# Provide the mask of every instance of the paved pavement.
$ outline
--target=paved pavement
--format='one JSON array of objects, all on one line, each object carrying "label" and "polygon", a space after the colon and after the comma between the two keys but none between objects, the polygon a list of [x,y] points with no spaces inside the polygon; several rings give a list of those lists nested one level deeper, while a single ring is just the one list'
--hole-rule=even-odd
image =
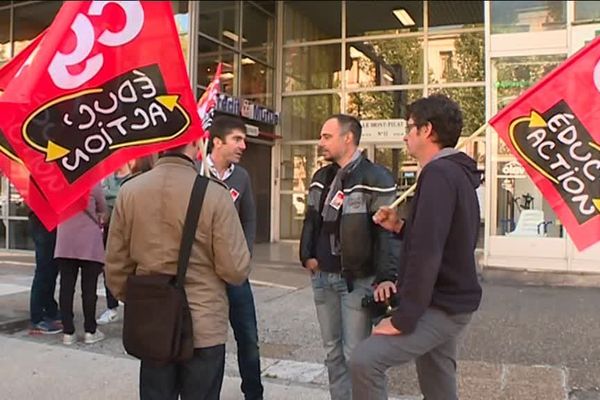
[{"label": "paved pavement", "polygon": [[[596,305],[600,303],[600,289],[517,287],[485,284],[482,310],[475,316],[462,346],[459,367],[461,399],[543,399],[600,400],[600,352],[597,345],[600,334],[600,320]],[[267,399],[309,398],[314,399],[327,398],[325,369],[322,364],[323,354],[308,278],[295,262],[294,247],[259,246],[255,254],[255,266],[252,276],[258,313],[263,373],[267,386]],[[124,354],[120,338],[121,323],[115,323],[101,329],[109,336],[105,341],[92,345],[76,344],[72,349],[62,346],[59,336],[30,336],[25,329],[0,337],[0,372],[7,377],[0,385],[0,393],[10,393],[9,398],[37,398],[49,384],[52,392],[61,387],[59,377],[51,378],[58,370],[76,391],[58,398],[78,398],[92,387],[99,396],[85,398],[106,398],[119,386],[123,398],[136,397],[137,362]],[[25,315],[28,309],[28,289],[31,278],[31,259],[0,256],[0,320]],[[391,370],[389,377],[391,393],[400,398],[417,399],[419,394],[413,365]],[[226,378],[223,399],[240,398],[235,357],[235,343],[230,336],[227,348]],[[98,313],[102,311],[105,299],[100,297]],[[62,360],[67,360],[81,367],[72,367]],[[79,308],[77,321],[82,321]]]}]

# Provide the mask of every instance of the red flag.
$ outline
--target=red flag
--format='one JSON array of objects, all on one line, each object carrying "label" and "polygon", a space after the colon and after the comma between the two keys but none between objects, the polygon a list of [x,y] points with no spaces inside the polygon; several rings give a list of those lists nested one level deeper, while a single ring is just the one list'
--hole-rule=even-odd
[{"label": "red flag", "polygon": [[65,2],[43,38],[36,55],[29,67],[9,84],[0,102],[5,111],[0,120],[8,140],[28,168],[53,208],[60,213],[99,181],[129,160],[192,141],[203,133],[189,81],[170,2],[166,1],[123,1],[107,2],[74,1]]},{"label": "red flag", "polygon": [[[36,214],[48,230],[54,229],[59,222],[84,209],[87,205],[89,194],[86,194],[74,203],[59,215],[52,208],[40,190],[39,187],[31,177],[29,172],[22,161],[15,153],[13,148],[8,142],[0,128],[0,169],[17,190],[31,210]],[[20,53],[0,69],[0,94],[7,85],[17,74],[21,70],[31,54],[33,54],[43,35],[43,33],[35,39]]]},{"label": "red flag", "polygon": [[596,40],[573,56],[495,116],[490,123],[520,162],[560,219],[578,249],[583,250],[600,240],[600,38]]},{"label": "red flag", "polygon": [[202,122],[202,126],[204,133],[202,139],[209,139],[210,137],[209,129],[212,123],[218,99],[218,95],[221,91],[220,86],[220,79],[222,67],[222,63],[219,63],[216,71],[214,77],[199,100],[197,106],[198,113]]}]

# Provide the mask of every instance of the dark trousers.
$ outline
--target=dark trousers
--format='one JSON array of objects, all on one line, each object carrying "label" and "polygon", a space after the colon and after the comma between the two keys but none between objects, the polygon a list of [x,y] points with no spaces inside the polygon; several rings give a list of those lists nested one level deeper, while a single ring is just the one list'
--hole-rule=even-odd
[{"label": "dark trousers", "polygon": [[34,242],[35,250],[35,259],[36,265],[30,293],[30,318],[32,324],[36,324],[42,321],[44,318],[54,320],[59,318],[58,305],[54,297],[58,268],[53,256],[56,239],[56,230],[48,232],[36,215],[30,215],[29,222],[30,231]]},{"label": "dark trousers", "polygon": [[73,320],[73,301],[75,290],[75,286],[79,269],[81,269],[81,283],[82,301],[84,317],[84,326],[85,332],[92,333],[96,332],[96,317],[95,319],[97,297],[96,290],[98,277],[102,270],[103,264],[94,261],[70,259],[59,258],[57,259],[61,274],[60,283],[60,290],[59,301],[62,315],[63,331],[66,334],[73,334],[75,331]]},{"label": "dark trousers", "polygon": [[247,279],[241,286],[227,285],[227,293],[229,301],[229,317],[231,326],[233,330],[237,345],[238,364],[240,376],[242,380],[241,389],[245,396],[245,400],[258,400],[263,398],[263,387],[261,381],[261,374],[260,359],[258,343],[257,325],[254,301],[250,284]]},{"label": "dark trousers", "polygon": [[225,355],[225,344],[215,346],[204,348],[198,348],[194,350],[194,357],[189,361],[182,363],[175,363],[164,366],[159,366],[142,361],[140,368],[140,400],[177,400],[180,395],[182,400],[219,400],[224,373]]},{"label": "dark trousers", "polygon": [[[106,296],[107,308],[110,309],[115,309],[117,308],[119,304],[117,299],[113,296],[108,287],[106,284],[106,276],[104,271],[103,270],[103,275],[105,291]],[[104,225],[103,230],[103,242],[106,249],[107,242],[109,229],[109,225],[108,223]]]}]

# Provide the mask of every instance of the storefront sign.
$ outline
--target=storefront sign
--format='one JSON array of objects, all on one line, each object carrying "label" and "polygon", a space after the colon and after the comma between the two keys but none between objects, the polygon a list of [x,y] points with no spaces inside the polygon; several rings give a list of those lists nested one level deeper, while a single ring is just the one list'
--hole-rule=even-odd
[{"label": "storefront sign", "polygon": [[402,119],[383,119],[381,120],[365,120],[361,121],[362,129],[361,142],[366,143],[366,142],[389,143],[397,143],[402,141],[406,130],[406,120]]},{"label": "storefront sign", "polygon": [[277,125],[279,121],[279,113],[273,111],[265,107],[257,105],[249,100],[236,98],[223,93],[221,93],[218,100],[216,110],[225,113],[242,116],[249,119],[271,125]]},{"label": "storefront sign", "polygon": [[595,83],[600,83],[600,69],[597,65],[600,58],[600,37],[587,47],[569,59],[493,118],[490,122],[537,186],[560,219],[578,249],[582,250],[600,241],[600,120],[596,117],[600,111],[600,90]]},{"label": "storefront sign", "polygon": [[525,170],[518,161],[513,161],[506,163],[502,168],[502,172],[504,175],[519,176],[523,175],[525,174]]},{"label": "storefront sign", "polygon": [[247,137],[248,136],[253,137],[258,137],[260,133],[259,128],[253,125],[245,124]]}]

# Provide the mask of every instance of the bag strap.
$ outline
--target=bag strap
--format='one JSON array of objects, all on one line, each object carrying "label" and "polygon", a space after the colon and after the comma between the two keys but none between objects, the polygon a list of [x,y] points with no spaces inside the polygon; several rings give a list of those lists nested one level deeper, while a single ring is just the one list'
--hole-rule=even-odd
[{"label": "bag strap", "polygon": [[177,275],[175,286],[179,288],[183,286],[185,276],[189,262],[192,246],[197,228],[200,214],[206,191],[209,179],[200,175],[197,175],[194,182],[186,215],[179,252]]}]

